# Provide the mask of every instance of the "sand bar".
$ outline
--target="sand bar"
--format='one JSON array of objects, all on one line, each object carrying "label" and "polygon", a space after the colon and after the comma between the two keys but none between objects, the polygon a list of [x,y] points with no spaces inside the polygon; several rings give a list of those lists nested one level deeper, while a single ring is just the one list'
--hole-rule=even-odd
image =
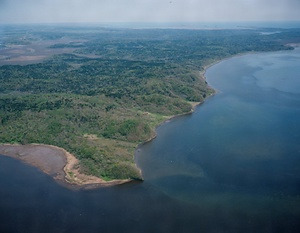
[{"label": "sand bar", "polygon": [[73,155],[62,148],[50,145],[38,144],[18,145],[20,144],[0,144],[0,154],[2,155],[11,157],[22,161],[30,165],[38,168],[45,173],[51,176],[59,183],[69,188],[78,189],[90,189],[94,188],[111,186],[126,183],[131,181],[130,179],[122,180],[116,180],[106,181],[98,177],[90,175],[83,174],[80,172],[79,163],[78,159]]}]

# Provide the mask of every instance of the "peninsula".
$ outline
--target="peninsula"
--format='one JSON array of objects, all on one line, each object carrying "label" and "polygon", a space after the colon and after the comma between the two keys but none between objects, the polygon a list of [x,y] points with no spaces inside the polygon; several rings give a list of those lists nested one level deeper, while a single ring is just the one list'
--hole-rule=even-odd
[{"label": "peninsula", "polygon": [[1,36],[0,59],[0,144],[0,154],[23,160],[27,163],[36,166],[59,181],[75,186],[85,187],[90,184],[94,187],[112,185],[142,179],[141,172],[134,163],[134,152],[137,146],[155,136],[155,127],[175,115],[189,113],[196,103],[201,103],[215,91],[207,85],[204,76],[205,67],[214,62],[241,53],[293,49],[287,43],[295,42],[300,33],[297,29],[283,29],[278,33],[271,33],[279,29],[263,29],[264,35],[260,29],[228,30],[140,29],[122,29],[98,27],[35,26],[29,25],[20,27],[16,26],[7,26]]}]

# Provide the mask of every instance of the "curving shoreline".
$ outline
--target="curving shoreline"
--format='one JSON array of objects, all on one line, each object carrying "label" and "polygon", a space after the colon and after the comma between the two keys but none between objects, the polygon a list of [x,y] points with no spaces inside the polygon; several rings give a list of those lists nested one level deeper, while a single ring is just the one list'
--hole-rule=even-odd
[{"label": "curving shoreline", "polygon": [[[151,142],[153,140],[157,137],[157,134],[156,129],[162,125],[162,124],[166,123],[175,118],[191,114],[194,112],[195,108],[199,106],[205,102],[208,98],[213,96],[219,92],[220,91],[212,87],[207,83],[207,86],[213,90],[213,93],[209,95],[201,102],[189,102],[192,106],[191,110],[188,112],[180,114],[167,117],[167,118],[156,126],[154,131],[154,135],[147,140],[137,146],[136,151],[139,151],[141,147],[147,143]],[[205,76],[207,69],[215,65],[232,58],[235,57],[243,56],[248,54],[252,54],[267,53],[265,52],[255,51],[252,51],[248,52],[244,52],[233,55],[228,56],[223,58],[214,60],[210,62],[206,65],[204,65],[203,70],[199,71],[199,78],[205,80],[206,82],[206,76]],[[296,47],[300,47],[300,43],[295,43],[297,44],[286,44],[286,47],[292,47],[294,50]],[[140,171],[142,170],[138,167],[138,163],[136,165]],[[276,52],[274,51],[268,51],[271,52]]]},{"label": "curving shoreline", "polygon": [[100,178],[91,175],[87,175],[80,172],[79,166],[79,160],[73,155],[67,151],[62,148],[55,146],[51,145],[39,144],[29,144],[25,145],[13,144],[0,144],[0,154],[6,156],[19,160],[29,165],[36,167],[48,175],[52,177],[60,184],[69,188],[76,189],[88,189],[101,187],[105,187],[123,184],[133,181],[129,179],[125,180],[116,180],[106,181]]},{"label": "curving shoreline", "polygon": [[[79,160],[73,155],[64,149],[53,145],[39,144],[28,144],[24,145],[16,144],[0,144],[0,156],[2,155],[17,159],[29,165],[36,167],[48,175],[54,178],[56,182],[68,188],[75,189],[91,189],[103,187],[108,187],[133,182],[133,179],[116,180],[106,181],[98,177],[81,173],[79,167]],[[166,116],[166,119],[157,125],[154,130],[154,134],[147,140],[142,143],[137,145],[136,152],[143,145],[152,141],[157,136],[156,129],[163,124],[175,118],[191,114],[193,113],[196,107],[204,103],[204,101],[215,94],[216,90],[211,87],[214,92],[208,96],[201,102],[189,102],[192,106],[191,110],[188,112],[176,115]],[[209,64],[204,66],[203,70],[199,72],[199,78],[206,80],[205,75],[207,69],[216,64],[222,61],[230,58],[231,57],[213,61]],[[54,160],[58,157],[61,159],[60,166],[54,165],[48,162],[50,160]],[[142,176],[142,171],[135,162],[135,164]],[[41,149],[44,153],[40,153]],[[242,54],[236,54],[239,55],[244,55]]]},{"label": "curving shoreline", "polygon": [[[17,159],[29,165],[36,167],[53,178],[59,183],[69,188],[76,189],[88,189],[118,185],[134,181],[131,179],[106,181],[98,177],[81,173],[79,166],[79,160],[73,155],[64,149],[53,145],[37,144],[29,144],[25,145],[15,144],[0,144],[0,156],[2,155]],[[142,146],[156,138],[156,130],[158,127],[174,118],[185,115],[192,114],[195,108],[203,103],[207,99],[217,93],[218,91],[211,87],[210,87],[214,92],[206,97],[202,102],[191,102],[192,107],[190,111],[185,113],[166,117],[167,118],[155,127],[154,134],[148,140],[136,146],[136,152]],[[200,77],[198,78],[206,80],[205,74],[207,69],[216,64],[233,57],[240,56],[251,53],[260,53],[258,52],[246,52],[223,58],[219,60],[212,61],[210,64],[204,66],[203,70],[199,71]],[[136,163],[135,163],[141,174],[143,173]]]}]

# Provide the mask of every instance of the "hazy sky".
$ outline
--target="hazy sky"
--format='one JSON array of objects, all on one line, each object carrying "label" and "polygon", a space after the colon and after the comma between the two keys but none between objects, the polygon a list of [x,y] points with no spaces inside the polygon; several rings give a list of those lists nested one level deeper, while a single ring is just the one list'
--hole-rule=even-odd
[{"label": "hazy sky", "polygon": [[263,21],[300,20],[300,0],[0,0],[0,23],[30,23],[63,22],[192,22],[196,22],[211,21],[215,22],[224,21]]}]

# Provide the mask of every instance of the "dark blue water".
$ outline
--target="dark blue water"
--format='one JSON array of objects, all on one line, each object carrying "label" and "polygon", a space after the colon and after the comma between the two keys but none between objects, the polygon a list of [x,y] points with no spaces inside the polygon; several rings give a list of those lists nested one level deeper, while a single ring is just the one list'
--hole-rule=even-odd
[{"label": "dark blue water", "polygon": [[202,105],[191,115],[175,118],[157,129],[158,136],[155,140],[142,146],[136,153],[136,160],[143,173],[145,179],[143,183],[133,183],[120,186],[89,191],[71,191],[56,184],[53,180],[36,169],[25,165],[18,161],[0,156],[0,232],[299,232],[300,225],[300,48],[293,51],[249,55],[233,58],[222,62],[207,70],[208,83],[218,90],[218,94],[212,97]]}]

